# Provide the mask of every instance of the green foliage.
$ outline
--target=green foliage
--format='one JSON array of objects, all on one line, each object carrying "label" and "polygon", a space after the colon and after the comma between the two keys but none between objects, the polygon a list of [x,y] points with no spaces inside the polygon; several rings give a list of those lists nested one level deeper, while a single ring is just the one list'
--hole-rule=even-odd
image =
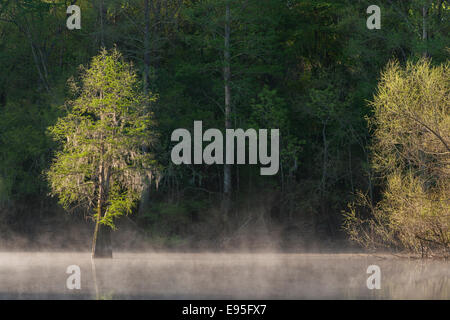
[{"label": "green foliage", "polygon": [[131,64],[124,61],[117,49],[109,51],[102,50],[99,55],[93,58],[89,68],[83,72],[77,98],[67,102],[68,114],[48,129],[54,138],[62,144],[62,150],[57,153],[54,161],[47,174],[53,194],[58,196],[61,203],[66,209],[78,204],[88,208],[96,206],[105,210],[101,222],[114,228],[113,218],[129,213],[143,190],[145,177],[151,178],[154,161],[149,153],[144,153],[142,148],[149,147],[154,138],[150,127],[153,121],[148,105],[155,100],[152,96],[147,97],[141,94],[137,76]]},{"label": "green foliage", "polygon": [[383,74],[373,103],[374,109],[374,116],[371,123],[375,130],[375,167],[378,171],[389,174],[399,168],[413,169],[416,174],[420,174],[426,167],[428,175],[437,175],[436,179],[449,180],[450,176],[446,168],[446,164],[450,150],[450,107],[449,84],[450,79],[448,75],[450,68],[449,64],[447,64],[432,68],[429,61],[423,60],[415,64],[409,62],[404,70],[396,63],[391,63]]},{"label": "green foliage", "polygon": [[36,104],[32,104],[29,100],[23,100],[21,104],[9,103],[0,110],[0,199],[3,201],[20,199],[21,197],[34,195],[47,190],[45,181],[37,179],[43,169],[47,167],[48,159],[47,153],[53,146],[51,140],[46,137],[44,128],[53,122],[54,115],[51,109]]},{"label": "green foliage", "polygon": [[[67,0],[0,1],[0,199],[12,209],[5,210],[13,219],[20,216],[13,208],[45,202],[50,207],[39,209],[51,215],[54,210],[47,198],[49,184],[41,173],[51,165],[51,190],[67,208],[98,206],[100,162],[114,164],[108,169],[115,177],[102,201],[103,223],[113,226],[115,217],[133,212],[146,169],[155,168],[155,159],[160,165],[159,188],[145,193],[151,201],[142,201],[138,209],[146,213],[153,204],[159,213],[137,222],[170,231],[161,233],[176,239],[183,231],[172,226],[191,224],[185,204],[193,195],[185,190],[199,190],[195,201],[208,201],[210,206],[217,208],[222,190],[223,167],[216,165],[173,165],[170,160],[171,134],[176,128],[192,128],[193,120],[202,120],[205,128],[224,128],[224,29],[226,0],[153,0],[145,11],[145,0],[76,1],[82,10],[82,29],[70,31],[65,27]],[[370,205],[383,196],[388,180],[374,180],[375,169],[387,175],[401,173],[400,180],[420,194],[442,185],[442,159],[446,157],[438,147],[440,142],[413,122],[399,116],[393,105],[407,104],[419,110],[422,103],[437,104],[444,94],[444,82],[439,82],[437,68],[429,78],[424,66],[423,75],[403,70],[408,60],[417,61],[424,56],[432,58],[430,66],[449,62],[450,1],[433,0],[377,1],[382,11],[381,30],[366,29],[367,7],[373,2],[348,0],[248,0],[230,1],[231,15],[230,51],[232,126],[238,128],[280,128],[280,173],[273,177],[261,177],[254,166],[235,166],[232,170],[235,203],[254,209],[258,196],[265,200],[274,195],[275,200],[267,203],[274,219],[284,225],[297,224],[308,214],[313,213],[315,233],[323,225],[329,226],[329,235],[338,236],[341,212],[360,189]],[[380,105],[388,105],[388,113],[367,104],[377,90],[381,71],[392,58],[398,61],[397,70],[389,81],[403,101],[394,101],[392,91],[380,96]],[[115,46],[134,67],[112,54],[96,56],[101,47],[111,48]],[[79,64],[88,65],[80,81],[70,81],[72,92],[67,91],[66,80],[76,75]],[[375,118],[384,120],[372,126],[383,130],[369,132],[365,119],[377,111]],[[374,167],[369,159],[371,144],[380,146],[383,141]],[[421,119],[432,125],[439,113],[424,112]],[[233,225],[240,225],[245,214],[236,208]],[[423,189],[416,188],[416,179],[430,178]],[[117,127],[110,115],[115,112],[125,126]],[[39,218],[26,208],[23,215],[31,221]],[[446,122],[440,122],[439,127],[441,137],[446,131]],[[396,187],[395,192],[406,199],[407,191]],[[48,126],[57,143],[45,134]],[[430,93],[425,100],[417,100],[425,91]],[[133,177],[139,177],[139,182],[129,184]],[[424,173],[420,163],[432,171]],[[397,170],[386,170],[394,163]],[[151,143],[153,154],[146,153]],[[427,13],[424,26],[423,7]],[[54,153],[58,162],[50,161]],[[159,126],[151,126],[156,118]]]},{"label": "green foliage", "polygon": [[[356,208],[352,206],[347,217],[346,228],[354,239],[370,244],[378,242],[372,238],[378,238],[380,243],[399,247],[419,252],[425,247],[444,250],[450,246],[450,203],[448,197],[450,193],[450,168],[449,164],[450,154],[450,80],[449,76],[450,66],[446,64],[434,67],[426,59],[415,63],[408,63],[404,69],[396,63],[390,63],[382,75],[377,92],[373,102],[374,114],[370,121],[374,131],[373,154],[374,158],[373,166],[385,183],[381,201],[374,207],[370,207],[372,215],[371,221],[366,222],[359,218]],[[375,232],[370,235],[364,229],[365,223]]]}]

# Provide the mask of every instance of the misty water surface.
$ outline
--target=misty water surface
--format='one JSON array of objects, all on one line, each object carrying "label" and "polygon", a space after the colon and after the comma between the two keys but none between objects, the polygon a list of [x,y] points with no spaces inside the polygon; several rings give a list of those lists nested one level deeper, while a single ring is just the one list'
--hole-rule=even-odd
[{"label": "misty water surface", "polygon": [[[0,252],[0,299],[209,299],[396,299],[450,299],[449,262],[432,260],[415,260],[401,259],[390,256],[375,256],[359,254],[320,254],[236,253],[231,254],[207,253],[115,253],[113,259],[97,259],[92,266],[90,253],[62,253]],[[81,290],[69,290],[66,286],[66,270],[69,265],[78,265],[81,270]],[[379,265],[382,274],[380,290],[369,290],[366,285],[368,265]]]}]

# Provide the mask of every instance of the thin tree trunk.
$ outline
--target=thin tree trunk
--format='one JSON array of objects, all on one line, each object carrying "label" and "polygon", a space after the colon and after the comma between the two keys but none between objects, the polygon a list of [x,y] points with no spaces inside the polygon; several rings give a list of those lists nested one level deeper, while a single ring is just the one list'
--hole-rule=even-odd
[{"label": "thin tree trunk", "polygon": [[154,25],[154,37],[159,39],[155,39],[153,40],[158,40],[153,42],[154,46],[154,51],[153,49],[154,54],[156,57],[154,61],[154,66],[155,70],[159,70],[159,51],[161,44],[160,45],[161,37],[161,26],[162,22],[161,11],[161,0],[157,0],[156,3],[156,9],[154,15],[155,22]]},{"label": "thin tree trunk", "polygon": [[144,17],[145,21],[144,36],[144,93],[148,93],[149,83],[149,78],[150,58],[150,52],[149,43],[150,31],[149,10],[150,12],[149,5],[149,0],[145,0],[144,5]]},{"label": "thin tree trunk", "polygon": [[[231,103],[230,80],[231,75],[230,64],[230,6],[227,0],[226,7],[225,25],[224,48],[224,80],[225,102],[225,129],[231,129]],[[223,211],[223,218],[225,222],[227,221],[230,208],[231,194],[231,165],[224,163],[224,176]]]},{"label": "thin tree trunk", "polygon": [[102,0],[100,2],[100,16],[101,34],[101,46],[104,47],[105,47],[104,34],[104,1]]},{"label": "thin tree trunk", "polygon": [[37,68],[39,76],[43,85],[47,92],[49,92],[50,91],[49,86],[47,80],[42,72],[40,67],[38,58],[36,53],[35,48],[33,43],[30,43],[31,47],[34,61],[35,61],[36,68]]},{"label": "thin tree trunk", "polygon": [[427,47],[428,34],[427,25],[428,7],[427,6],[423,6],[422,9],[423,26],[422,27],[422,39],[424,42],[424,50],[423,55],[425,58],[428,54],[427,49]]},{"label": "thin tree trunk", "polygon": [[437,17],[438,21],[438,25],[440,26],[441,25],[442,11],[442,6],[443,0],[439,0],[437,5],[438,11]]},{"label": "thin tree trunk", "polygon": [[96,223],[94,231],[92,246],[92,258],[112,258],[111,231],[110,227],[100,224],[101,220],[104,214],[104,201],[108,192],[109,176],[108,170],[104,169],[103,155],[104,151],[102,146],[100,157],[99,176],[99,183],[97,205]]},{"label": "thin tree trunk", "polygon": [[[369,191],[370,199],[370,203],[373,207],[374,202],[373,195],[373,189],[372,176],[372,172],[369,166],[367,170],[368,175]],[[366,158],[366,163],[369,164],[370,162],[368,153],[365,150]]]},{"label": "thin tree trunk", "polygon": [[328,162],[327,164],[328,158],[328,144],[326,134],[326,129],[328,118],[323,124],[322,136],[323,140],[324,148],[323,161],[322,168],[321,191],[321,213],[322,217],[326,220],[328,227],[330,235],[334,236],[334,227],[331,220],[335,221],[333,216],[328,216],[327,211],[327,201],[326,192],[327,186],[326,184],[328,172],[327,173]]},{"label": "thin tree trunk", "polygon": [[[143,89],[145,94],[148,94],[150,85],[150,74],[149,76],[150,68],[150,11],[149,0],[145,0],[144,3],[144,50],[144,61],[143,84]],[[143,191],[141,195],[138,212],[140,216],[145,210],[147,208],[150,197],[150,181],[147,180]],[[148,152],[148,148],[142,147],[143,152]]]},{"label": "thin tree trunk", "polygon": [[98,247],[98,241],[97,243],[99,232],[100,227],[100,223],[102,216],[102,209],[103,187],[103,167],[101,163],[99,170],[99,186],[97,204],[96,224],[95,226],[92,244],[92,258],[95,258],[99,256]]},{"label": "thin tree trunk", "polygon": [[94,9],[97,5],[98,7],[99,30],[99,36],[97,32],[97,37],[99,37],[95,40],[99,42],[101,48],[105,47],[104,36],[104,0],[94,0],[92,1]]},{"label": "thin tree trunk", "polygon": [[348,147],[349,166],[350,182],[352,193],[354,193],[353,173],[352,168],[352,159],[351,146],[349,142]]},{"label": "thin tree trunk", "polygon": [[[29,42],[32,52],[32,53],[36,68],[38,72],[41,82],[48,93],[50,90],[46,75],[47,74],[45,66],[45,62],[42,59],[42,55],[40,60],[37,53],[38,49],[35,45],[30,32],[27,28],[25,32]],[[42,62],[42,66],[43,70],[41,70],[41,64]]]},{"label": "thin tree trunk", "polygon": [[328,145],[326,135],[326,126],[328,121],[327,119],[323,125],[322,136],[324,148],[323,155],[322,173],[321,186],[321,192],[323,196],[325,193],[326,188],[327,168],[328,147]]},{"label": "thin tree trunk", "polygon": [[101,217],[101,208],[98,204],[96,218],[96,222],[93,236],[92,245],[92,254],[91,252],[92,258],[98,257],[97,256],[97,251],[96,253],[97,245],[97,241],[99,230],[100,223]]}]

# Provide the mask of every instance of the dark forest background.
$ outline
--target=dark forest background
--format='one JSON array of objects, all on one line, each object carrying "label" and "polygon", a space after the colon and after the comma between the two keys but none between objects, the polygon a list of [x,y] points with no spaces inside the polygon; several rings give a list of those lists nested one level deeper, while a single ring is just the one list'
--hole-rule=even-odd
[{"label": "dark forest background", "polygon": [[[371,133],[366,120],[373,114],[369,102],[373,99],[382,70],[393,58],[403,65],[427,56],[434,66],[449,61],[450,2],[442,0],[369,0],[247,0],[237,1],[215,0],[81,0],[77,1],[47,0],[0,0],[0,232],[3,244],[30,247],[88,247],[90,243],[82,240],[90,237],[92,225],[89,221],[89,212],[67,214],[49,194],[49,186],[43,173],[50,165],[58,146],[46,130],[65,114],[64,103],[70,95],[67,80],[78,75],[80,65],[88,65],[101,48],[117,48],[127,61],[132,61],[142,80],[143,91],[155,93],[157,100],[153,106],[159,139],[154,151],[159,164],[159,175],[142,197],[133,214],[121,220],[113,237],[117,247],[140,248],[146,245],[168,248],[269,248],[273,247],[334,248],[347,242],[347,235],[342,231],[343,214],[359,190],[373,203],[378,202],[385,183],[374,172],[371,165]],[[229,10],[230,121],[233,128],[280,128],[280,172],[274,176],[260,176],[259,165],[231,166],[230,206],[226,221],[222,213],[224,170],[220,165],[174,165],[170,159],[172,131],[178,128],[192,129],[194,120],[203,120],[203,128],[225,128],[224,55],[228,4]],[[366,27],[367,7],[374,4],[381,7],[381,30],[370,30]],[[68,30],[66,9],[71,3],[81,7],[81,30]]]}]

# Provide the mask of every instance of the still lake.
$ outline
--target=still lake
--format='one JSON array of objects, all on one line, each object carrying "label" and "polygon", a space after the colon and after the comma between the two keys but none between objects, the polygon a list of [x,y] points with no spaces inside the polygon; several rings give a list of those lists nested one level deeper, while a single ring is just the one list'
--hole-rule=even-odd
[{"label": "still lake", "polygon": [[[0,299],[446,299],[450,299],[450,262],[441,260],[426,260],[406,259],[388,255],[350,254],[298,254],[276,253],[135,253],[115,252],[113,259],[96,259],[93,264],[89,252],[0,252]],[[81,273],[81,289],[67,289],[66,281],[70,275],[65,272],[70,265],[79,266]],[[366,283],[369,276],[366,269],[371,265],[378,265],[381,272],[380,289],[369,290]]]}]

